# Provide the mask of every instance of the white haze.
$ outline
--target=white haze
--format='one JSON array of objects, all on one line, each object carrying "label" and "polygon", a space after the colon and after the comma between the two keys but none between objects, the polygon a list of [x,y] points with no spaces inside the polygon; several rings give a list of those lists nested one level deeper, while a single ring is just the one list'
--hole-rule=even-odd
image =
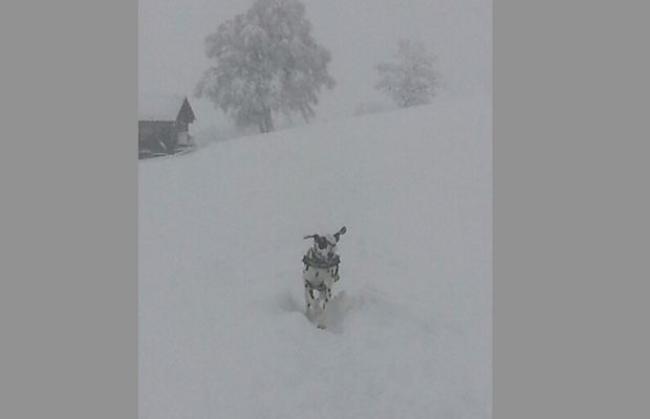
[{"label": "white haze", "polygon": [[[437,56],[436,67],[440,76],[440,89],[442,94],[491,96],[492,64],[491,57],[492,35],[492,2],[488,0],[305,0],[307,18],[312,22],[314,38],[332,52],[330,72],[338,84],[333,90],[323,92],[320,105],[316,109],[318,119],[330,119],[352,115],[355,109],[362,103],[386,103],[387,99],[373,88],[378,76],[373,68],[377,63],[391,58],[400,37],[421,40]],[[204,53],[204,41],[206,36],[215,31],[219,24],[248,9],[254,0],[139,0],[139,57],[138,80],[140,94],[149,92],[191,95],[201,75],[210,64]],[[206,100],[191,99],[197,113],[196,127],[218,126],[222,128],[230,122]]]}]

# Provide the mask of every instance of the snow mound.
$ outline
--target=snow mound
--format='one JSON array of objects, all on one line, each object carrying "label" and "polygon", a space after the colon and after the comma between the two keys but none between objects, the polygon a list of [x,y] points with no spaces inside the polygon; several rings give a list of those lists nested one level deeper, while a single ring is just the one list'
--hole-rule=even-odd
[{"label": "snow mound", "polygon": [[[491,221],[492,217],[491,124],[490,103],[479,99],[459,101],[438,98],[434,105],[343,120],[218,143],[192,154],[171,159],[142,161],[139,167],[139,378],[140,416],[144,419],[183,418],[489,418],[491,414]],[[305,234],[334,232],[343,225],[349,227],[339,246],[342,273],[327,313],[327,330],[319,330],[305,317],[300,260],[309,243],[301,239]]]}]

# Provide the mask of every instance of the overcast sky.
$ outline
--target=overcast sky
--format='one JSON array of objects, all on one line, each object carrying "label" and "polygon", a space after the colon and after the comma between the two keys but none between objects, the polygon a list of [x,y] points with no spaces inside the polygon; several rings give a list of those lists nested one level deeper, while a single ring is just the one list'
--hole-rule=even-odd
[{"label": "overcast sky", "polygon": [[[382,96],[372,88],[377,79],[374,66],[378,62],[390,58],[400,37],[424,41],[437,58],[437,66],[445,92],[454,95],[491,95],[492,65],[492,0],[302,0],[306,7],[307,18],[312,22],[315,39],[332,52],[330,72],[337,82],[336,88],[324,94],[317,110],[321,118],[332,118],[350,114],[359,103],[382,100]],[[204,55],[204,40],[220,23],[246,10],[255,0],[139,0],[139,58],[138,79],[140,92],[148,94],[152,92],[190,95],[204,70],[211,64]]]}]

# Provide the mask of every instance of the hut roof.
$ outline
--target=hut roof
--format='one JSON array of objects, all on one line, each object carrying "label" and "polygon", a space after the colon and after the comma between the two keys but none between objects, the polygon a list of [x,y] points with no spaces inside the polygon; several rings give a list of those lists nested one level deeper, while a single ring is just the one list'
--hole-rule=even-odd
[{"label": "hut roof", "polygon": [[138,106],[138,119],[142,121],[174,121],[176,120],[186,98],[180,95],[145,94],[147,95],[139,95]]}]

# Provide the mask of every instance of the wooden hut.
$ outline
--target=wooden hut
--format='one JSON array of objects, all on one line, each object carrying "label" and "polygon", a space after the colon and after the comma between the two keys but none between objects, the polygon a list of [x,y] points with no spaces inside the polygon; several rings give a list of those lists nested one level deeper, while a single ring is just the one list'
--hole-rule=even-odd
[{"label": "wooden hut", "polygon": [[139,117],[139,154],[140,158],[152,157],[157,155],[172,154],[194,146],[193,139],[189,132],[189,126],[196,118],[187,98],[179,96],[158,97],[141,100],[138,105]]}]

